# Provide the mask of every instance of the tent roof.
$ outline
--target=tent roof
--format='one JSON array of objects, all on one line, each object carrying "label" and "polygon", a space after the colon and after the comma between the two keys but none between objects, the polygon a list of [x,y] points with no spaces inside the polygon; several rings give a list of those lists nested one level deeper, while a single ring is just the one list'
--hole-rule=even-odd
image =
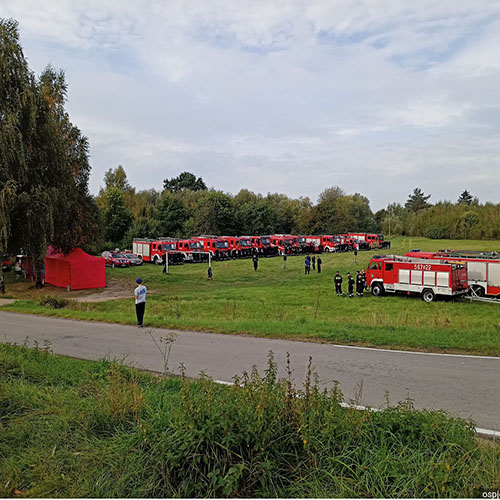
[{"label": "tent roof", "polygon": [[80,261],[92,261],[101,260],[103,257],[95,257],[90,255],[85,252],[80,248],[76,248],[71,251],[67,254],[59,253],[51,253],[52,248],[49,248],[49,252],[46,258],[54,259],[63,260],[71,262]]}]

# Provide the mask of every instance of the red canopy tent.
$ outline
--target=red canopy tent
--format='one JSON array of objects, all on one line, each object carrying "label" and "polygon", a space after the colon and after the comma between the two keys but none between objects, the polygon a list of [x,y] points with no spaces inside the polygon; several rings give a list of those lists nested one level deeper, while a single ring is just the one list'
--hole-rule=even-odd
[{"label": "red canopy tent", "polygon": [[94,257],[88,254],[78,247],[65,255],[61,253],[49,254],[45,259],[45,282],[50,283],[56,286],[63,287],[73,290],[106,287],[105,270],[105,260],[101,257]]}]

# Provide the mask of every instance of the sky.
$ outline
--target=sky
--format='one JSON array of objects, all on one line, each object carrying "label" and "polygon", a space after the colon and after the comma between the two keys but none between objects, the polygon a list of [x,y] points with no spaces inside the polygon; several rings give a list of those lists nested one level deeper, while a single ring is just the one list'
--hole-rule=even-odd
[{"label": "sky", "polygon": [[23,50],[32,70],[39,74],[48,63],[65,71],[68,88],[67,110],[73,123],[89,138],[92,170],[89,189],[96,195],[107,169],[123,165],[130,183],[138,189],[162,189],[163,181],[187,170],[203,178],[207,185],[235,195],[242,187],[258,193],[279,192],[295,198],[308,196],[314,204],[323,189],[337,185],[350,194],[357,192],[369,198],[374,212],[393,201],[404,203],[416,186],[432,196],[429,201],[456,200],[464,188],[482,201],[500,203],[500,0],[195,0],[0,0],[0,17],[18,19]]}]

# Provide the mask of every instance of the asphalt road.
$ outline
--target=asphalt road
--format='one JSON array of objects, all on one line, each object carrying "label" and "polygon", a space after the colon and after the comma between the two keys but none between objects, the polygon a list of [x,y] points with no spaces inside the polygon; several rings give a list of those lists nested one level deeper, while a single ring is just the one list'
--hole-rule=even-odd
[{"label": "asphalt road", "polygon": [[[500,358],[431,354],[348,347],[324,344],[183,331],[176,331],[177,337],[173,344],[168,362],[169,371],[177,374],[180,363],[184,364],[188,376],[195,377],[202,371],[216,380],[231,381],[233,376],[252,369],[255,364],[261,372],[266,368],[268,351],[272,350],[280,368],[280,374],[284,376],[286,353],[290,352],[295,383],[302,384],[310,355],[321,382],[329,386],[337,380],[347,402],[355,398],[357,404],[378,408],[384,406],[387,394],[391,403],[411,398],[417,408],[443,409],[456,416],[473,419],[477,427],[500,431]],[[117,359],[135,367],[162,372],[164,367],[163,357],[153,339],[161,346],[159,339],[175,331],[162,329],[140,329],[130,326],[69,320],[19,314],[0,311],[0,341],[21,344],[28,338],[31,343],[49,341],[55,353],[85,359]]]}]

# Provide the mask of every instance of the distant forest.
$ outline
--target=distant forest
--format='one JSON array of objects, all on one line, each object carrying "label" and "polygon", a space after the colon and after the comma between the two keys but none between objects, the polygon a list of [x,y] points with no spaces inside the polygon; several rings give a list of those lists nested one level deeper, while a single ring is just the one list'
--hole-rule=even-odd
[{"label": "distant forest", "polygon": [[234,235],[258,235],[280,233],[303,234],[337,234],[347,232],[381,232],[387,235],[400,235],[423,236],[435,239],[500,239],[500,204],[482,203],[465,189],[455,202],[441,201],[435,204],[428,203],[430,196],[417,187],[410,193],[404,206],[398,203],[389,203],[387,208],[372,213],[368,198],[358,193],[348,194],[338,186],[327,188],[319,196],[315,205],[307,196],[294,199],[280,193],[257,194],[243,188],[235,196],[213,188],[208,189],[203,179],[189,172],[183,172],[177,177],[164,180],[162,191],[154,189],[138,191],[129,183],[124,167],[120,166],[105,173],[104,184],[95,200],[101,217],[97,247],[108,246],[130,247],[133,237],[154,237],[159,236],[188,237],[201,234]]}]

